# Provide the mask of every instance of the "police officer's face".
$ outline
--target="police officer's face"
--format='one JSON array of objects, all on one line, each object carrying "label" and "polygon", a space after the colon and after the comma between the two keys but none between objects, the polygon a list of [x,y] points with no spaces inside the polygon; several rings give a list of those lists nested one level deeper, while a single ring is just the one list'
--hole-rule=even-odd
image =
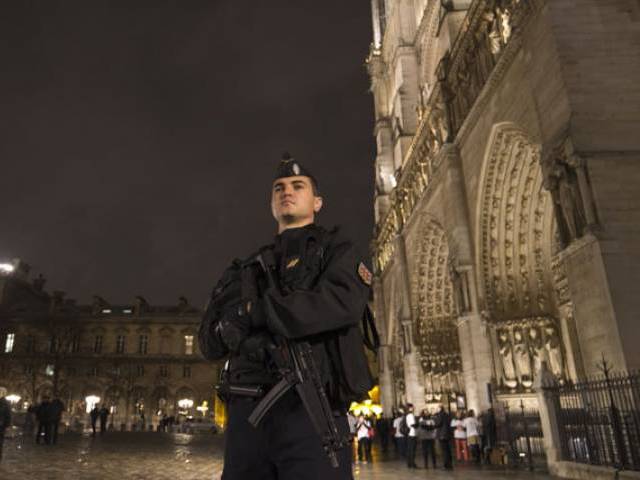
[{"label": "police officer's face", "polygon": [[322,206],[322,198],[314,194],[313,187],[310,179],[305,176],[292,176],[278,179],[274,181],[272,191],[271,205],[274,218],[282,225],[309,223],[313,222],[315,213],[319,212]]}]

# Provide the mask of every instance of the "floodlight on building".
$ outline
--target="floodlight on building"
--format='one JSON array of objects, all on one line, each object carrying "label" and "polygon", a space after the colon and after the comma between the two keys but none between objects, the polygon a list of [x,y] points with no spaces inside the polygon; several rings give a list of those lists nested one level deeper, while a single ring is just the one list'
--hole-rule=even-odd
[{"label": "floodlight on building", "polygon": [[180,399],[178,402],[178,406],[182,409],[188,409],[192,407],[194,403],[195,402],[191,399],[184,398],[186,399]]},{"label": "floodlight on building", "polygon": [[15,271],[15,267],[13,264],[9,263],[0,263],[0,273],[9,274]]},{"label": "floodlight on building", "polygon": [[200,406],[196,407],[196,411],[197,410],[204,416],[206,416],[208,409],[209,411],[208,402],[205,400]]},{"label": "floodlight on building", "polygon": [[7,401],[8,401],[12,404],[15,404],[19,402],[21,398],[22,397],[16,394],[10,394],[12,395],[8,395],[5,397]]},{"label": "floodlight on building", "polygon": [[94,395],[90,395],[86,397],[85,396],[86,409],[86,413],[90,413],[94,406],[99,403],[101,399],[98,396]]}]

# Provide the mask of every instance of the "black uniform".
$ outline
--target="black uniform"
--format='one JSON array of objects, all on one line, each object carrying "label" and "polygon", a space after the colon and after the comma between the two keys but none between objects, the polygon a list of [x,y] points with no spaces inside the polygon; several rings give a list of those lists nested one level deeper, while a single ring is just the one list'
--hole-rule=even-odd
[{"label": "black uniform", "polygon": [[[225,273],[216,287],[199,331],[199,343],[205,357],[214,361],[229,354],[227,381],[233,385],[256,384],[264,385],[267,391],[278,379],[262,346],[275,334],[294,341],[303,340],[310,343],[341,434],[347,436],[349,432],[346,410],[351,401],[362,399],[373,384],[363,346],[363,339],[359,326],[365,312],[370,294],[370,274],[358,257],[353,246],[337,229],[329,231],[313,224],[303,227],[286,230],[275,238],[274,244],[264,248],[274,253],[279,288],[275,289],[259,282],[260,298],[249,307],[238,302],[240,262],[235,262]],[[342,448],[338,453],[339,469],[332,468],[308,416],[296,392],[291,389],[268,413],[258,428],[253,428],[246,420],[260,399],[232,396],[228,401],[228,422],[223,480],[248,479],[352,479],[350,447]],[[238,327],[238,342],[223,341],[219,328],[231,324]],[[277,315],[277,319],[264,313],[263,302],[267,296]]]}]

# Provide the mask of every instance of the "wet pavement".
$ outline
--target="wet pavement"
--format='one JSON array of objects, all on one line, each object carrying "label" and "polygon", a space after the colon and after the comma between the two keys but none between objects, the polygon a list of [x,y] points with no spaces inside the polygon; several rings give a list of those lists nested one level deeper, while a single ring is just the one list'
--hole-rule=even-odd
[{"label": "wet pavement", "polygon": [[[92,439],[89,435],[71,434],[61,435],[56,446],[36,445],[31,438],[16,437],[5,439],[3,459],[0,463],[0,480],[60,480],[64,479],[97,480],[218,480],[221,476],[223,439],[220,435],[203,434],[195,435],[144,432],[110,432]],[[549,476],[542,473],[531,473],[525,470],[509,470],[502,468],[460,466],[452,472],[437,470],[408,470],[404,464],[397,460],[380,456],[374,449],[374,462],[367,464],[354,464],[355,480],[410,480],[427,478],[437,480],[488,479],[505,480],[550,480]]]}]

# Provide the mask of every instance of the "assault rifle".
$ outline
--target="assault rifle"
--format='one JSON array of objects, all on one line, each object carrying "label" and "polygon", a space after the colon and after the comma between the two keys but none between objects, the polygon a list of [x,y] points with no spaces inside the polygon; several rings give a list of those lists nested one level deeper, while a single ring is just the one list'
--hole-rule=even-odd
[{"label": "assault rifle", "polygon": [[[316,432],[320,436],[324,450],[334,468],[339,466],[336,452],[348,444],[348,437],[340,435],[334,419],[334,415],[329,402],[323,385],[321,376],[316,364],[312,347],[309,342],[289,340],[279,335],[274,335],[273,342],[268,348],[269,355],[278,372],[280,380],[261,400],[248,418],[250,424],[257,427],[265,415],[283,395],[293,388],[299,396]],[[277,288],[273,275],[275,263],[271,250],[264,250],[254,258],[265,275],[269,288]],[[278,319],[277,314],[268,296],[264,294],[262,298],[267,317]]]}]

